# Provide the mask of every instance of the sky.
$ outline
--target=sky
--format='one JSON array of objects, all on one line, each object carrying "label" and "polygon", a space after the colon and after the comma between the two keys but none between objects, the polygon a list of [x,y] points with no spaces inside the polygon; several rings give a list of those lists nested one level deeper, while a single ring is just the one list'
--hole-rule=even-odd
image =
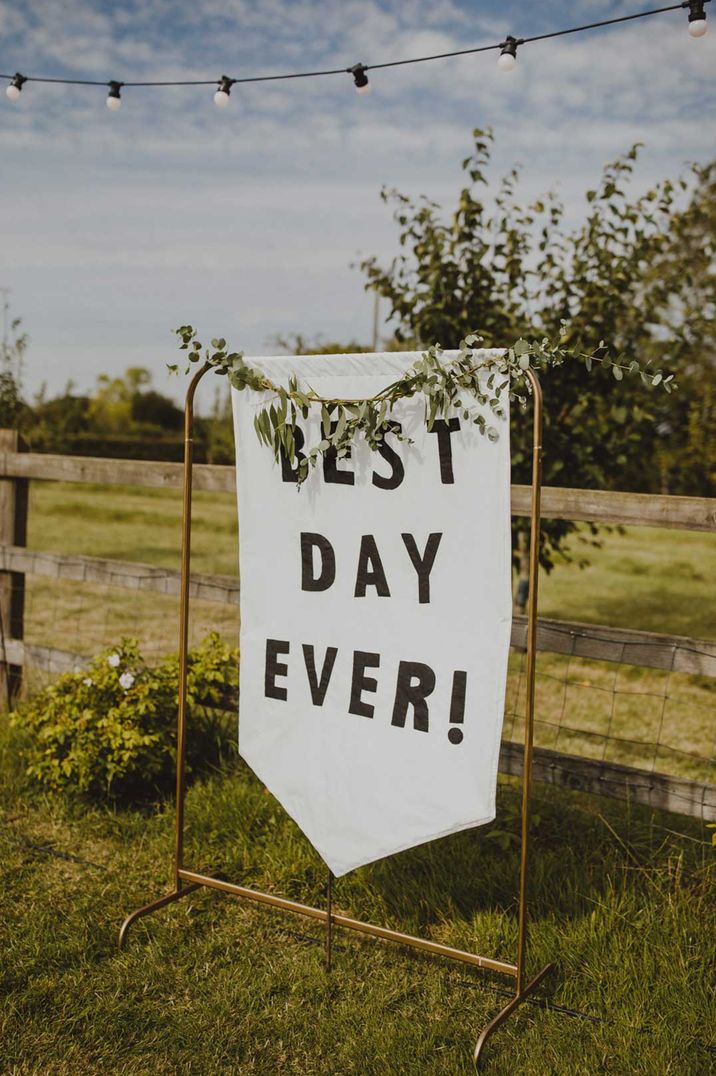
[{"label": "sky", "polygon": [[[519,162],[525,198],[555,188],[575,224],[586,213],[585,190],[594,184],[605,161],[643,141],[634,191],[716,155],[716,5],[707,4],[711,33],[696,41],[688,36],[686,11],[671,12],[608,29],[522,46],[514,72],[498,71],[495,52],[372,72],[370,96],[358,96],[349,75],[234,87],[226,110],[213,106],[213,87],[125,88],[120,112],[106,109],[104,88],[26,84],[17,103],[0,94],[0,282],[30,338],[24,378],[28,397],[45,383],[51,395],[72,381],[78,391],[90,390],[100,372],[118,375],[128,366],[146,366],[159,390],[178,397],[181,386],[165,370],[177,357],[173,328],[191,322],[204,338],[223,335],[232,348],[251,354],[272,353],[274,336],[294,333],[370,343],[374,305],[355,262],[371,254],[387,264],[398,251],[396,226],[379,196],[383,185],[451,205],[463,181],[459,161],[470,152],[473,127],[494,127],[493,179]],[[101,80],[215,79],[371,63],[493,43],[508,35],[527,36],[659,6],[644,0],[482,0],[201,0],[126,0],[118,5],[92,0],[0,1],[0,73]]]}]

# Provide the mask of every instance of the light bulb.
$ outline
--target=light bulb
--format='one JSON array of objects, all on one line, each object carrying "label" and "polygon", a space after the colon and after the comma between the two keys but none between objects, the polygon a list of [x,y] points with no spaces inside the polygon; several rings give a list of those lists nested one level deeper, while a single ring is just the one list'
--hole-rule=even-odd
[{"label": "light bulb", "polygon": [[362,63],[358,63],[347,69],[347,73],[353,75],[356,92],[360,95],[367,95],[371,89],[365,67]]},{"label": "light bulb", "polygon": [[689,0],[681,6],[689,8],[688,25],[688,33],[694,38],[702,37],[706,34],[707,30],[705,7],[705,0]]},{"label": "light bulb", "polygon": [[501,46],[501,52],[498,58],[498,68],[503,71],[512,71],[516,65],[516,59],[517,45],[522,43],[509,34]]},{"label": "light bulb", "polygon": [[6,95],[10,101],[16,101],[20,96],[23,85],[27,80],[25,76],[21,75],[20,73],[16,73],[13,77],[10,83],[6,88]]},{"label": "light bulb", "polygon": [[109,110],[116,111],[121,108],[121,98],[120,94],[122,83],[116,81],[112,81],[108,84],[110,88],[108,96],[106,100],[106,105]]},{"label": "light bulb", "polygon": [[226,76],[222,76],[219,82],[219,87],[214,96],[214,102],[218,107],[223,108],[229,105],[231,88],[233,84],[233,80]]}]

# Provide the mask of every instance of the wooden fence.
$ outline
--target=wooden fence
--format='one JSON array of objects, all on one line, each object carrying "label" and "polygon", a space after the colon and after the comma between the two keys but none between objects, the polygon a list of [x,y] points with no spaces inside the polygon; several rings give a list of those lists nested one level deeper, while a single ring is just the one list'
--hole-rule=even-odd
[{"label": "wooden fence", "polygon": [[[25,453],[16,431],[0,430],[0,628],[3,636],[0,657],[0,698],[17,690],[23,669],[35,665],[56,674],[77,666],[81,659],[67,651],[24,642],[24,580],[29,575],[108,585],[130,591],[145,591],[176,595],[179,589],[179,571],[139,563],[27,549],[26,540],[29,480],[47,480],[170,489],[181,489],[182,466],[178,464]],[[535,748],[534,773],[536,779],[589,792],[604,794],[679,813],[716,821],[716,785],[625,766],[614,762],[567,755],[539,747]],[[541,618],[537,644],[540,651],[644,667],[716,677],[716,643],[700,640]],[[716,533],[716,499],[545,487],[541,510],[544,518],[657,527]],[[235,577],[195,573],[192,577],[191,596],[209,602],[239,605],[239,580]],[[235,469],[227,466],[195,465],[194,489],[216,492],[235,492]],[[500,761],[501,771],[515,775],[521,773],[522,753],[520,745],[504,741]],[[529,515],[530,487],[512,486],[512,515]],[[512,644],[524,648],[526,630],[524,617],[514,617]]]}]

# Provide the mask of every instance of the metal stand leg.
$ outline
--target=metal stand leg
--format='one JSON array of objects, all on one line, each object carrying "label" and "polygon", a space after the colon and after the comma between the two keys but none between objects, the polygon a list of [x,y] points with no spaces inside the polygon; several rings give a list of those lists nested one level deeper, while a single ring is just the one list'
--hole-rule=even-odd
[{"label": "metal stand leg", "polygon": [[532,499],[530,525],[527,657],[527,688],[522,785],[521,846],[518,906],[518,946],[516,988],[516,995],[490,1022],[483,1030],[476,1044],[474,1062],[477,1071],[485,1043],[494,1032],[538,985],[555,965],[549,963],[533,978],[525,984],[527,936],[528,876],[528,858],[530,834],[530,805],[535,699],[537,608],[539,568],[541,490],[542,468],[541,464],[542,406],[542,391],[537,376],[530,370],[526,373],[532,387],[534,410],[532,467]]},{"label": "metal stand leg", "polygon": [[164,896],[136,910],[125,919],[120,929],[118,940],[118,945],[121,950],[125,947],[128,930],[135,921],[163,907],[180,899],[201,886],[197,884],[182,884],[179,888]]},{"label": "metal stand leg", "polygon": [[539,973],[522,988],[515,996],[490,1022],[483,1030],[476,1044],[474,1055],[474,1063],[476,1072],[480,1071],[479,1067],[483,1049],[488,1039],[530,993],[531,994],[548,973],[554,968],[554,964],[550,963],[541,969]]},{"label": "metal stand leg", "polygon": [[332,892],[333,874],[329,869],[327,880],[327,908],[326,931],[325,965],[327,973],[331,971],[332,965],[333,920],[332,907]]},{"label": "metal stand leg", "polygon": [[174,833],[175,853],[175,888],[171,893],[133,912],[123,923],[119,933],[118,943],[120,948],[124,947],[129,927],[138,919],[180,899],[198,887],[200,883],[188,883],[180,878],[183,861],[185,780],[185,741],[187,698],[188,636],[190,572],[191,510],[192,489],[194,397],[198,383],[211,367],[206,362],[193,377],[186,395],[184,422],[184,468],[183,493],[179,655],[180,659],[178,694],[176,767],[176,805]]}]

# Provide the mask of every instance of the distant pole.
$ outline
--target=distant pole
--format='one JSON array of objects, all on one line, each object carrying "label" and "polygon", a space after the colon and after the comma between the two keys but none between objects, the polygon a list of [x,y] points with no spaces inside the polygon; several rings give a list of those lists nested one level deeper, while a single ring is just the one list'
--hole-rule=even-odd
[{"label": "distant pole", "polygon": [[379,337],[379,310],[380,298],[379,294],[375,291],[374,296],[373,327],[372,344],[372,351],[376,352],[378,347]]}]

